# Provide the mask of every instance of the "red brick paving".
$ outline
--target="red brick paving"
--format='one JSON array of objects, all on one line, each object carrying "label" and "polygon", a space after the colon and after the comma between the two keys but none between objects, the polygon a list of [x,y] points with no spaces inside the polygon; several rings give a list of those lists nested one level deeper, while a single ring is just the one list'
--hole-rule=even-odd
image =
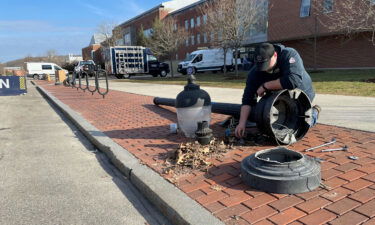
[{"label": "red brick paving", "polygon": [[[339,147],[345,144],[350,147],[350,152],[341,152],[321,153],[320,149],[306,154],[326,160],[322,165],[322,177],[327,189],[319,188],[311,192],[292,195],[269,194],[246,187],[239,178],[240,161],[245,157],[259,150],[274,147],[272,146],[253,146],[237,148],[225,154],[222,159],[212,159],[213,167],[206,172],[199,171],[189,174],[178,176],[176,185],[189,196],[205,207],[217,217],[228,224],[325,224],[359,224],[364,222],[368,224],[375,224],[375,133],[361,131],[325,125],[316,125],[304,139],[288,148],[299,151],[330,141],[334,136],[338,143],[330,147]],[[171,176],[162,173],[164,154],[176,148],[178,144],[187,140],[181,135],[169,134],[169,124],[176,123],[175,109],[168,107],[158,107],[153,104],[152,97],[139,95],[116,91],[110,91],[105,98],[62,86],[58,86],[42,81],[37,83],[81,115],[92,124],[134,155],[145,164],[167,179]],[[213,128],[217,135],[222,134],[223,129],[215,124],[227,117],[213,113],[212,118]],[[357,160],[347,159],[352,155],[361,157]]]}]

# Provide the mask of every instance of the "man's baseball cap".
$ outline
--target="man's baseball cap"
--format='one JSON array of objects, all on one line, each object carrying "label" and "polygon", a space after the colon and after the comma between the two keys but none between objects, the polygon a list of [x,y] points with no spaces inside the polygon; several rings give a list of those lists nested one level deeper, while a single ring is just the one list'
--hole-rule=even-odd
[{"label": "man's baseball cap", "polygon": [[275,49],[273,45],[269,43],[262,43],[258,45],[255,50],[255,54],[254,63],[255,61],[257,71],[265,71],[269,68],[270,62],[271,57],[274,55],[275,51]]}]

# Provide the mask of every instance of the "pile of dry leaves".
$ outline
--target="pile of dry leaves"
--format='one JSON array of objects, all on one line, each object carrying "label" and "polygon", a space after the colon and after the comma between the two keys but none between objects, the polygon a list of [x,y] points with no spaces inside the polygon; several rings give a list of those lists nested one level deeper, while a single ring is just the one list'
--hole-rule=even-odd
[{"label": "pile of dry leaves", "polygon": [[173,152],[171,154],[166,160],[166,168],[164,172],[169,174],[173,171],[175,173],[193,169],[194,170],[204,170],[208,168],[211,164],[210,159],[215,158],[220,158],[223,154],[227,152],[231,149],[233,149],[233,144],[226,145],[223,140],[219,140],[214,138],[209,145],[201,145],[197,142],[189,142],[180,144],[179,148]]}]

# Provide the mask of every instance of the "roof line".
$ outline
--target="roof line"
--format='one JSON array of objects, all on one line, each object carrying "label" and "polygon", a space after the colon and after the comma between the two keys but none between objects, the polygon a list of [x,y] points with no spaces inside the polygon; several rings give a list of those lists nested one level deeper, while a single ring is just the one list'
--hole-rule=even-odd
[{"label": "roof line", "polygon": [[206,0],[202,0],[200,1],[199,1],[184,7],[169,14],[171,16],[172,16],[183,11],[187,10],[196,6],[203,3],[204,2],[208,1]]},{"label": "roof line", "polygon": [[155,10],[160,8],[164,8],[164,5],[162,4],[160,4],[156,6],[136,16],[124,22],[117,26],[116,27],[122,26],[135,20]]}]

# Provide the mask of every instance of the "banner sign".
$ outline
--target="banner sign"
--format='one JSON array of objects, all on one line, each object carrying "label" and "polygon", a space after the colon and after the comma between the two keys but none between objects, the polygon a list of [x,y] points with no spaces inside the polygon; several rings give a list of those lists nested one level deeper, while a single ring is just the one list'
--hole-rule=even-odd
[{"label": "banner sign", "polygon": [[18,95],[22,94],[27,93],[26,78],[27,77],[21,76],[0,76],[0,96],[5,96]]}]

